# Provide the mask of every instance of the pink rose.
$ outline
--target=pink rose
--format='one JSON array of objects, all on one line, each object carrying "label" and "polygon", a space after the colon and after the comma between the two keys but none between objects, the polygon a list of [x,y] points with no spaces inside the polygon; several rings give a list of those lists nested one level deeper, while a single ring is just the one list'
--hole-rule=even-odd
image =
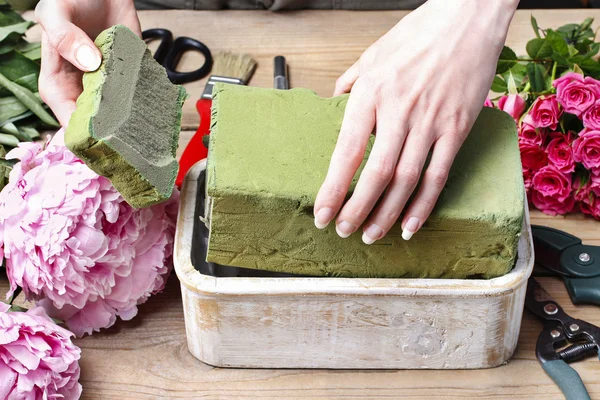
[{"label": "pink rose", "polygon": [[524,169],[523,172],[524,185],[525,187],[526,193],[529,193],[532,187],[533,187],[533,183],[532,181],[535,174],[533,170],[528,169]]},{"label": "pink rose", "polygon": [[600,130],[589,130],[585,129],[579,134],[579,138],[576,139],[573,144],[573,152],[575,161],[583,164],[586,169],[591,170],[600,168]]},{"label": "pink rose", "polygon": [[570,72],[557,79],[553,82],[553,86],[557,89],[557,100],[566,112],[576,115],[579,117],[593,104],[600,98],[600,82],[590,77],[584,77],[580,74]]},{"label": "pink rose", "polygon": [[577,178],[574,184],[574,194],[575,200],[579,202],[580,210],[585,214],[591,215],[597,219],[600,219],[600,196],[593,189],[593,183],[592,176],[582,185],[581,177]]},{"label": "pink rose", "polygon": [[510,94],[501,97],[498,102],[498,108],[501,110],[506,112],[513,117],[514,120],[518,123],[519,119],[523,113],[525,109],[526,104],[522,97],[516,94]]},{"label": "pink rose", "polygon": [[556,130],[558,125],[558,120],[562,114],[562,110],[559,105],[556,99],[556,95],[549,95],[547,96],[541,96],[536,99],[531,109],[524,119],[525,122],[537,128],[549,128],[552,130]]},{"label": "pink rose", "polygon": [[571,174],[565,175],[552,166],[546,166],[537,172],[534,177],[532,182],[533,186],[531,197],[534,206],[543,212],[550,215],[565,214],[571,211],[574,205],[574,199],[571,193],[572,191]]},{"label": "pink rose", "polygon": [[570,133],[566,135],[559,132],[550,133],[551,140],[546,149],[548,159],[552,165],[561,172],[566,173],[574,172],[575,168],[575,162],[573,158],[573,153],[571,145],[572,141],[572,136]]},{"label": "pink rose", "polygon": [[538,145],[527,142],[522,142],[519,144],[521,155],[522,165],[524,169],[529,169],[533,171],[537,171],[548,164],[547,153]]},{"label": "pink rose", "polygon": [[542,146],[545,141],[548,132],[544,129],[537,129],[531,125],[523,121],[520,126],[519,131],[519,140],[521,143],[526,142],[537,145],[538,146]]},{"label": "pink rose", "polygon": [[600,197],[600,174],[591,173],[590,178],[590,182],[589,180],[590,186],[590,190],[594,192],[596,196]]},{"label": "pink rose", "polygon": [[484,107],[487,107],[494,108],[494,105],[490,99],[489,97],[490,96],[486,97],[486,99],[484,103]]},{"label": "pink rose", "polygon": [[80,376],[80,368],[78,362],[80,358],[80,349],[72,343],[71,338],[74,334],[55,324],[40,306],[24,312],[9,312],[9,305],[0,302],[0,399],[23,399],[40,400],[61,398],[68,400],[78,399],[82,393],[82,388],[78,381]]},{"label": "pink rose", "polygon": [[586,129],[596,130],[600,129],[600,99],[592,104],[583,114],[583,123]]},{"label": "pink rose", "polygon": [[97,175],[64,146],[62,130],[44,149],[38,143],[22,143],[8,154],[7,159],[21,159],[12,169],[8,184],[0,194],[0,246],[3,250],[12,293],[19,285],[29,299],[35,299],[52,316],[64,320],[71,331],[78,336],[113,325],[117,317],[128,320],[137,314],[137,305],[146,301],[150,295],[162,289],[170,272],[178,194],[176,189],[169,201],[145,209],[135,209],[129,206],[106,178]]}]

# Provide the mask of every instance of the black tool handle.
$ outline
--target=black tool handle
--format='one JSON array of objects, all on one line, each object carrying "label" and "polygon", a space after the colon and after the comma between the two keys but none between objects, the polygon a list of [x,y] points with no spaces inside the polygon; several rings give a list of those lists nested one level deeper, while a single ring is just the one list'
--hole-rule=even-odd
[{"label": "black tool handle", "polygon": [[590,400],[590,397],[585,386],[578,373],[563,360],[551,360],[553,361],[548,361],[542,364],[543,368],[546,372],[560,388],[565,396],[566,400]]},{"label": "black tool handle", "polygon": [[[207,75],[208,75],[212,67],[213,61],[210,51],[206,45],[194,39],[186,37],[179,37],[174,41],[171,49],[168,53],[164,61],[163,65],[166,69],[170,80],[176,84],[181,84],[201,79]],[[183,53],[188,51],[197,51],[203,55],[205,59],[204,63],[201,67],[194,71],[188,72],[181,72],[177,71],[177,65]]]},{"label": "black tool handle", "polygon": [[600,305],[600,276],[595,278],[564,278],[564,282],[571,299],[574,304],[589,304]]},{"label": "black tool handle", "polygon": [[164,61],[172,46],[173,42],[173,37],[172,33],[168,30],[159,28],[149,29],[142,32],[142,39],[146,41],[150,41],[158,39],[160,40],[160,44],[154,54],[154,59],[162,65],[164,66]]},{"label": "black tool handle", "polygon": [[285,57],[281,56],[276,56],[274,59],[274,88],[279,89],[285,90],[289,89],[289,84],[287,66]]}]

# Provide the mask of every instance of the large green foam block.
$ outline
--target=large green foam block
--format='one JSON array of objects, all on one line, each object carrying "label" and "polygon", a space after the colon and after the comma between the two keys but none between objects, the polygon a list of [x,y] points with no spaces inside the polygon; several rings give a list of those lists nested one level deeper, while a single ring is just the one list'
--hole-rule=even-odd
[{"label": "large green foam block", "polygon": [[178,169],[176,154],[180,130],[183,103],[187,96],[183,87],[174,85],[169,81],[165,69],[155,61],[145,43],[125,26],[117,25],[101,33],[95,41],[103,56],[102,65],[97,71],[85,74],[83,80],[83,92],[77,100],[77,109],[71,118],[65,137],[66,145],[95,172],[110,179],[114,186],[132,207],[144,207],[166,200],[171,196]]},{"label": "large green foam block", "polygon": [[317,276],[459,278],[479,277],[490,278],[507,274],[514,265],[524,212],[524,192],[515,122],[507,113],[487,108],[482,111],[454,163],[446,186],[430,218],[409,242],[402,240],[399,221],[384,238],[369,246],[363,243],[360,231],[345,239],[339,238],[332,223],[324,231],[314,227],[313,206],[316,195],[325,177],[343,118],[347,97],[321,98],[305,89],[281,91],[220,84],[213,92],[213,114],[207,170],[207,224],[211,227],[207,260],[225,265]]}]

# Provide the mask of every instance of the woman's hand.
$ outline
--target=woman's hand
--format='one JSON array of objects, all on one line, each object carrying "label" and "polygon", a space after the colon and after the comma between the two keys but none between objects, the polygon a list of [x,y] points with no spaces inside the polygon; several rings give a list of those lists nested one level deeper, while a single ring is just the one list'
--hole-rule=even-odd
[{"label": "woman's hand", "polygon": [[141,36],[141,30],[133,0],[41,0],[36,7],[36,18],[43,29],[42,38],[42,60],[39,84],[39,91],[42,99],[52,109],[62,126],[67,126],[71,115],[75,108],[75,103],[82,90],[81,82],[83,71],[95,71],[101,64],[101,54],[92,40],[103,30],[115,24],[124,24]]},{"label": "woman's hand", "polygon": [[[351,92],[337,144],[332,156],[328,173],[315,202],[315,225],[322,229],[336,217],[336,230],[341,237],[347,237],[363,226],[363,242],[370,244],[384,236],[404,211],[402,220],[403,238],[407,240],[418,231],[430,214],[446,182],[451,165],[482,107],[494,76],[496,63],[518,0],[431,0],[407,16],[368,49],[360,58],[336,83],[335,95]],[[363,159],[370,135],[375,130],[375,142],[351,198],[344,205],[344,200],[352,180]],[[407,202],[423,176],[415,196],[407,207]],[[427,156],[432,151],[430,163],[422,175]]]}]

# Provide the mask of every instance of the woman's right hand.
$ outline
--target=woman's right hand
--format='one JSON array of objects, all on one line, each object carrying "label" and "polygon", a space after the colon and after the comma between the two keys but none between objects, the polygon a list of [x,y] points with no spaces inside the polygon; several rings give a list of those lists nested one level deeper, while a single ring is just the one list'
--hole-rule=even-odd
[{"label": "woman's right hand", "polygon": [[36,17],[43,30],[42,35],[42,55],[39,85],[39,92],[42,99],[52,109],[62,126],[67,126],[71,115],[76,107],[76,101],[82,90],[82,72],[97,70],[101,63],[101,54],[93,41],[100,32],[116,24],[122,24],[141,36],[141,29],[133,0],[41,0],[36,7]]}]

